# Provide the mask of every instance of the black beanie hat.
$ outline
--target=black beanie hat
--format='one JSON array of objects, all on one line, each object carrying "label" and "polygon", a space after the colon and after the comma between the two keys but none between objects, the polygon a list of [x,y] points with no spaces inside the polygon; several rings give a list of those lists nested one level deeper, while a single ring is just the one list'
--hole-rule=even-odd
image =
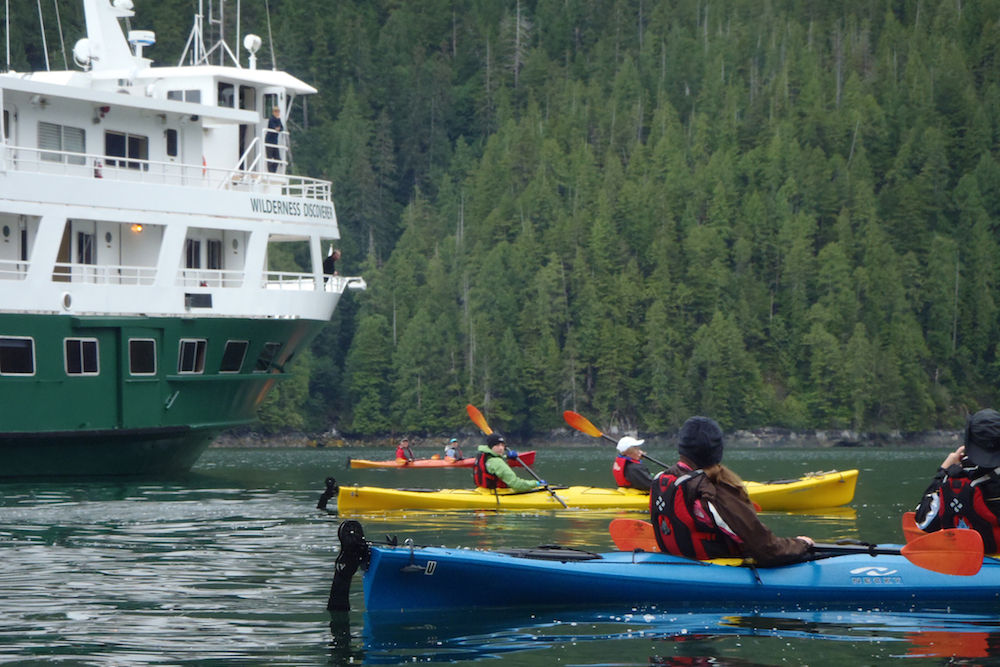
[{"label": "black beanie hat", "polygon": [[505,443],[505,438],[500,434],[495,432],[488,435],[486,439],[486,443],[488,447],[492,448],[498,444]]},{"label": "black beanie hat", "polygon": [[720,426],[713,420],[706,417],[696,416],[688,419],[681,428],[678,434],[678,453],[700,467],[707,467],[721,462],[723,454],[723,432]]},{"label": "black beanie hat", "polygon": [[965,432],[965,454],[969,460],[978,466],[989,468],[1000,466],[1000,413],[992,409],[984,409],[974,414],[968,418]]}]

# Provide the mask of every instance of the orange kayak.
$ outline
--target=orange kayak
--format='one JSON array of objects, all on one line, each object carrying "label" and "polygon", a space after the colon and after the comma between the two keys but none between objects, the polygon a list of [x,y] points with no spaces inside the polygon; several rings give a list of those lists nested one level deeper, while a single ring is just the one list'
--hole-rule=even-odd
[{"label": "orange kayak", "polygon": [[[385,460],[381,461],[348,458],[349,467],[355,469],[366,468],[472,468],[475,463],[475,457],[458,459],[445,458],[433,459],[417,459],[413,461],[406,461],[402,459]],[[512,467],[520,466],[522,459],[528,467],[534,464],[536,452],[532,450],[518,453],[518,460],[510,460],[509,462]]]}]

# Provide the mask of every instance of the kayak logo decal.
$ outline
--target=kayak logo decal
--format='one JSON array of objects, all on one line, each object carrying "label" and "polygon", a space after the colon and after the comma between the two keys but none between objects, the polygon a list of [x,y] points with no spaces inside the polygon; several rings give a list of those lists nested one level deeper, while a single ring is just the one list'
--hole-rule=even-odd
[{"label": "kayak logo decal", "polygon": [[899,570],[884,567],[872,566],[863,566],[850,570],[851,580],[852,584],[869,585],[902,584],[902,577],[898,575]]}]

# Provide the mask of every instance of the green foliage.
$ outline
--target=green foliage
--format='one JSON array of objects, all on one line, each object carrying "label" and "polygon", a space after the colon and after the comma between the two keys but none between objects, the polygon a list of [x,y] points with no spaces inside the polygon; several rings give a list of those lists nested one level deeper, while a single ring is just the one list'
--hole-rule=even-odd
[{"label": "green foliage", "polygon": [[[912,429],[958,425],[964,412],[999,402],[1000,369],[998,313],[1000,186],[1000,52],[996,3],[671,3],[565,0],[438,1],[348,0],[329,5],[289,0],[271,4],[277,64],[321,89],[293,134],[298,169],[332,181],[344,251],[340,273],[365,275],[370,292],[342,303],[335,321],[294,369],[308,374],[308,399],[297,382],[261,409],[267,418],[368,434],[399,430],[449,431],[468,426],[462,405],[474,401],[503,429],[529,432],[558,428],[561,409],[582,410],[596,423],[663,432],[673,430],[692,412],[708,413],[729,428],[774,424],[797,428]],[[162,38],[148,54],[166,64],[175,64],[186,34],[174,24],[191,3],[167,0],[139,13]],[[15,69],[40,64],[38,40],[14,34]],[[242,29],[266,34],[263,10],[248,8]],[[294,252],[271,258],[272,268],[292,268],[309,258]],[[30,7],[12,11],[31,25]],[[62,16],[69,35],[80,18]]]}]

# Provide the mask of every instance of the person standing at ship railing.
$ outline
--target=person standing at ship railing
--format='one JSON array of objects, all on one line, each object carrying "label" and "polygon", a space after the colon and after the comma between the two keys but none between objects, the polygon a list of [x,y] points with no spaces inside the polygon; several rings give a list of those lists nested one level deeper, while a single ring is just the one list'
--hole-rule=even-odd
[{"label": "person standing at ship railing", "polygon": [[268,131],[265,135],[265,143],[267,159],[267,167],[269,172],[273,173],[277,172],[280,159],[279,133],[284,130],[280,116],[281,110],[279,106],[274,106],[272,110],[272,115],[268,120]]}]

